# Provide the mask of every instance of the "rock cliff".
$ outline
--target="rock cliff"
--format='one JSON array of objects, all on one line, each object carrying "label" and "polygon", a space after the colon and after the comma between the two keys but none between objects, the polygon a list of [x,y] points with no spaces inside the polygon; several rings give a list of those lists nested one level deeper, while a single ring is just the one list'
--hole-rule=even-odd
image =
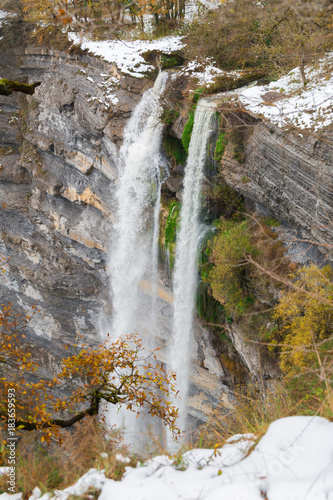
[{"label": "rock cliff", "polygon": [[221,171],[227,183],[239,192],[256,208],[268,211],[279,220],[284,222],[299,230],[305,239],[309,239],[318,244],[323,251],[333,243],[333,166],[332,155],[333,139],[332,128],[327,129],[320,135],[305,131],[289,130],[284,130],[269,123],[262,123],[253,127],[253,131],[246,140],[245,147],[245,160],[240,162],[233,158],[232,149],[232,143],[227,146],[225,154],[222,160]]},{"label": "rock cliff", "polygon": [[[110,317],[112,310],[108,279],[107,252],[112,240],[112,225],[115,215],[114,196],[118,151],[126,121],[141,98],[141,93],[153,83],[149,78],[137,79],[119,73],[116,67],[88,54],[71,54],[36,47],[3,51],[0,60],[1,71],[8,79],[42,82],[33,96],[1,96],[0,179],[0,252],[7,260],[0,284],[0,298],[2,303],[10,301],[23,316],[30,315],[31,307],[37,303],[39,311],[29,323],[30,340],[41,363],[41,372],[45,376],[57,370],[57,362],[66,354],[62,346],[67,342],[72,343],[78,330],[90,343],[98,342],[102,319]],[[211,158],[212,167],[206,175],[212,177],[219,169],[227,184],[243,195],[249,206],[263,213],[270,214],[298,231],[297,235],[320,244],[323,251],[333,242],[332,160],[330,155],[333,142],[331,131],[327,129],[323,137],[291,131],[284,131],[268,123],[255,122],[250,116],[251,125],[242,136],[243,161],[235,158],[233,141],[229,140],[220,163]],[[230,379],[214,350],[207,331],[197,324],[193,352],[195,363],[192,371],[189,404],[189,412],[196,419],[205,420],[221,399],[227,407],[231,402]],[[229,325],[229,334],[239,358],[249,373],[255,376],[274,377],[279,375],[269,363],[262,366],[258,350],[246,344],[236,326]],[[171,332],[172,296],[167,287],[161,284],[158,303],[160,360],[166,361],[166,345]],[[186,121],[182,113],[174,128],[174,135],[180,137]],[[177,184],[169,179],[169,189],[174,192],[182,188],[178,171]],[[141,282],[142,293],[149,293],[149,283]]]},{"label": "rock cliff", "polygon": [[[108,323],[102,327],[100,323],[112,313],[107,270],[107,252],[112,240],[112,223],[114,219],[114,188],[117,177],[117,157],[124,127],[131,112],[139,101],[143,90],[153,83],[150,79],[136,79],[120,74],[116,67],[88,54],[73,55],[41,48],[28,47],[19,51],[5,51],[1,57],[1,71],[13,80],[42,82],[33,96],[0,96],[1,144],[0,198],[1,255],[7,258],[5,272],[1,278],[0,294],[1,302],[13,302],[15,310],[20,311],[23,316],[30,315],[31,307],[37,304],[39,312],[29,322],[30,340],[41,363],[41,372],[44,377],[57,370],[57,363],[65,354],[63,344],[72,342],[79,331],[89,343],[99,342],[101,329],[108,328]],[[196,362],[192,376],[190,404],[190,414],[204,421],[221,398],[228,400],[231,391],[223,384],[223,371],[214,353],[207,335],[198,325],[193,351]],[[157,342],[161,349],[160,359],[166,361],[166,346],[172,323],[172,295],[162,286],[159,291],[158,311],[160,337]],[[143,293],[149,293],[149,284],[142,282]]]},{"label": "rock cliff", "polygon": [[113,212],[112,188],[117,175],[116,155],[123,128],[130,113],[140,99],[140,92],[149,82],[119,75],[116,68],[96,58],[77,56],[36,48],[30,48],[20,52],[8,51],[1,55],[1,70],[8,78],[20,80],[40,80],[42,84],[33,96],[1,96],[1,169],[0,174],[1,192],[1,253],[8,259],[1,283],[1,301],[10,301],[24,314],[28,314],[29,308],[37,302],[40,312],[33,317],[30,327],[34,335],[34,342],[46,349],[48,364],[62,355],[62,347],[65,342],[71,342],[79,330],[87,339],[96,337],[99,313],[102,305],[108,308],[105,252],[109,243]]}]

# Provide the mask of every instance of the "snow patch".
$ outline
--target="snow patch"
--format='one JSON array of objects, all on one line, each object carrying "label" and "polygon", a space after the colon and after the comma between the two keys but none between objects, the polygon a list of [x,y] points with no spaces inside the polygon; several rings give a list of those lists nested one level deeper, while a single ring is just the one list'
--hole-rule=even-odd
[{"label": "snow patch", "polygon": [[178,74],[183,74],[192,78],[196,78],[199,85],[205,85],[208,87],[215,82],[217,76],[222,76],[236,80],[243,75],[240,71],[224,71],[220,69],[216,66],[216,62],[212,57],[207,57],[201,62],[196,59],[190,62],[186,65],[184,69],[180,70]]},{"label": "snow patch", "polygon": [[146,72],[155,68],[145,61],[141,54],[148,51],[157,50],[168,54],[183,47],[182,37],[178,36],[171,36],[151,41],[147,41],[135,40],[126,42],[121,40],[101,41],[92,41],[85,37],[81,37],[75,33],[71,32],[68,35],[69,39],[78,45],[80,45],[83,50],[87,49],[94,54],[102,57],[107,61],[111,63],[115,63],[122,72],[138,78],[143,78]]},{"label": "snow patch", "polygon": [[329,54],[326,58],[321,60],[316,68],[308,66],[305,70],[306,86],[303,86],[300,69],[296,68],[285,76],[276,81],[264,86],[255,86],[242,89],[238,93],[239,100],[247,109],[253,113],[261,115],[280,127],[289,125],[293,125],[301,129],[319,130],[333,123],[333,77],[331,73],[333,66],[333,54]]},{"label": "snow patch", "polygon": [[[57,489],[53,495],[48,493],[41,496],[40,488],[35,488],[29,500],[66,500],[71,496],[82,496],[91,487],[102,491],[98,500],[198,500],[261,500],[265,498],[272,500],[333,500],[333,423],[321,417],[294,416],[278,420],[272,423],[267,432],[254,449],[255,437],[251,434],[234,436],[220,449],[195,449],[185,453],[176,461],[165,455],[157,456],[134,468],[127,466],[122,481],[106,480],[104,472],[92,469],[79,479],[77,483],[61,491]],[[22,498],[21,494],[13,495],[2,493],[0,500],[18,500]],[[125,460],[123,456],[119,455],[117,460]],[[0,474],[6,470],[0,468]]]},{"label": "snow patch", "polygon": [[265,498],[272,500],[333,500],[333,423],[319,417],[305,417],[300,416],[281,419],[271,424],[266,434],[252,452],[247,456],[253,443],[253,436],[237,436],[237,442],[227,444],[218,451],[198,449],[184,453],[180,462],[183,470],[176,470],[169,457],[163,456],[153,458],[140,467],[135,468],[127,467],[123,481],[106,480],[98,500],[110,500],[118,497],[124,500],[192,500],[200,498],[200,500],[261,500]]}]

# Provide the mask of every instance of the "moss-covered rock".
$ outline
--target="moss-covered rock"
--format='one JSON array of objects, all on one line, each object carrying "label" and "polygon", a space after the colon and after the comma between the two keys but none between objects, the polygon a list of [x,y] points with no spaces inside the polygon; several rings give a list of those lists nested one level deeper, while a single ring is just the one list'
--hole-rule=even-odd
[{"label": "moss-covered rock", "polygon": [[163,137],[163,147],[167,155],[170,156],[176,165],[185,165],[187,157],[187,153],[185,149],[181,140],[168,134]]},{"label": "moss-covered rock", "polygon": [[228,142],[228,139],[225,132],[221,132],[223,133],[220,133],[218,139],[217,138],[214,154],[214,160],[216,161],[220,161],[224,153],[226,146]]},{"label": "moss-covered rock", "polygon": [[0,79],[0,94],[8,96],[8,95],[12,94],[13,91],[24,93],[30,95],[34,93],[36,87],[40,85],[42,83],[40,82],[36,82],[32,84],[25,84],[20,82],[8,80],[6,79]]},{"label": "moss-covered rock", "polygon": [[161,69],[165,69],[180,66],[184,63],[184,57],[180,56],[182,55],[178,53],[174,53],[170,54],[161,54]]}]

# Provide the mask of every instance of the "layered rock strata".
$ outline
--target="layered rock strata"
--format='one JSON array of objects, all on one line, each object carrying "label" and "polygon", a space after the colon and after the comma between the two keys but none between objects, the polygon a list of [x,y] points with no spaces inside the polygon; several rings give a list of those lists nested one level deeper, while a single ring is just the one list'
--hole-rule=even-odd
[{"label": "layered rock strata", "polygon": [[[31,316],[29,323],[30,341],[41,365],[39,373],[45,377],[57,371],[59,360],[67,353],[63,347],[65,343],[73,344],[78,331],[88,343],[100,342],[101,321],[112,315],[112,303],[109,293],[107,254],[112,241],[112,224],[115,216],[114,193],[117,171],[118,151],[126,121],[141,98],[142,91],[153,83],[148,79],[136,79],[120,74],[116,67],[88,55],[75,56],[39,48],[29,47],[18,52],[10,51],[2,53],[0,64],[2,73],[8,78],[21,81],[42,81],[32,97],[16,95],[0,97],[1,146],[0,199],[1,255],[6,256],[5,273],[1,276],[0,303],[13,302],[13,308],[24,316]],[[196,363],[193,372],[191,387],[190,413],[197,419],[206,420],[214,407],[219,404],[221,397],[229,400],[230,392],[223,384],[223,373],[208,340],[199,328],[193,352]],[[166,347],[172,326],[172,298],[167,290],[161,287],[158,294],[159,336],[157,342],[161,349],[160,360],[167,361]],[[142,282],[142,291],[149,294],[149,284]],[[32,316],[30,308],[36,304],[39,312]]]}]

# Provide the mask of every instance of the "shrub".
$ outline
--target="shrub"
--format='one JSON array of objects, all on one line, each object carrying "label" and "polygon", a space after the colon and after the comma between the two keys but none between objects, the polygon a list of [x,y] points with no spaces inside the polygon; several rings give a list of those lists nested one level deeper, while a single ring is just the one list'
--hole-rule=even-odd
[{"label": "shrub", "polygon": [[256,72],[268,74],[273,78],[288,71],[297,66],[302,67],[304,72],[304,62],[314,61],[331,47],[333,39],[330,24],[324,21],[324,16],[302,16],[293,8],[281,8],[281,2],[273,0],[268,0],[263,8],[262,2],[254,2],[247,0],[234,0],[232,9],[227,1],[217,10],[208,12],[205,18],[193,26],[187,38],[186,54],[189,59],[212,57],[222,69],[230,70],[255,68]]},{"label": "shrub", "polygon": [[[277,281],[270,273],[270,269],[279,269],[279,275],[285,279],[290,272],[295,270],[295,266],[284,256],[285,248],[277,236],[269,227],[265,225],[262,219],[258,220],[249,216],[247,220],[235,219],[235,214],[231,220],[221,220],[220,229],[212,244],[213,249],[212,256],[214,267],[209,276],[208,281],[212,288],[214,297],[223,304],[229,316],[235,316],[239,318],[257,299],[260,303],[273,306],[276,301],[276,289],[281,287],[281,282]],[[257,313],[261,311],[257,307]]]},{"label": "shrub", "polygon": [[213,253],[212,258],[215,265],[210,274],[208,279],[212,289],[214,298],[223,304],[228,314],[234,313],[238,315],[244,312],[249,305],[253,303],[253,296],[248,292],[246,284],[248,272],[248,264],[245,258],[246,253],[254,253],[254,248],[252,244],[249,225],[247,221],[238,222],[224,220],[221,224],[220,230],[213,243]]},{"label": "shrub", "polygon": [[287,291],[283,292],[275,311],[275,317],[282,325],[277,341],[284,343],[281,354],[281,368],[288,376],[292,376],[312,367],[318,358],[314,348],[314,344],[325,346],[325,341],[332,335],[333,323],[333,269],[329,266],[325,266],[322,270],[313,264],[300,269],[290,277],[293,284]]},{"label": "shrub", "polygon": [[[91,468],[104,469],[106,477],[115,480],[120,480],[128,464],[118,459],[120,454],[127,457],[131,465],[135,466],[137,461],[134,456],[130,455],[121,438],[120,434],[114,431],[110,433],[95,417],[88,417],[84,422],[75,424],[71,431],[63,431],[63,444],[60,446],[54,443],[49,447],[41,445],[38,441],[38,434],[16,431],[20,437],[16,455],[16,490],[23,492],[24,497],[28,497],[36,486],[39,486],[43,493],[65,488],[73,484]],[[8,478],[5,474],[0,480],[0,493],[7,491],[8,486],[7,482]]]}]

